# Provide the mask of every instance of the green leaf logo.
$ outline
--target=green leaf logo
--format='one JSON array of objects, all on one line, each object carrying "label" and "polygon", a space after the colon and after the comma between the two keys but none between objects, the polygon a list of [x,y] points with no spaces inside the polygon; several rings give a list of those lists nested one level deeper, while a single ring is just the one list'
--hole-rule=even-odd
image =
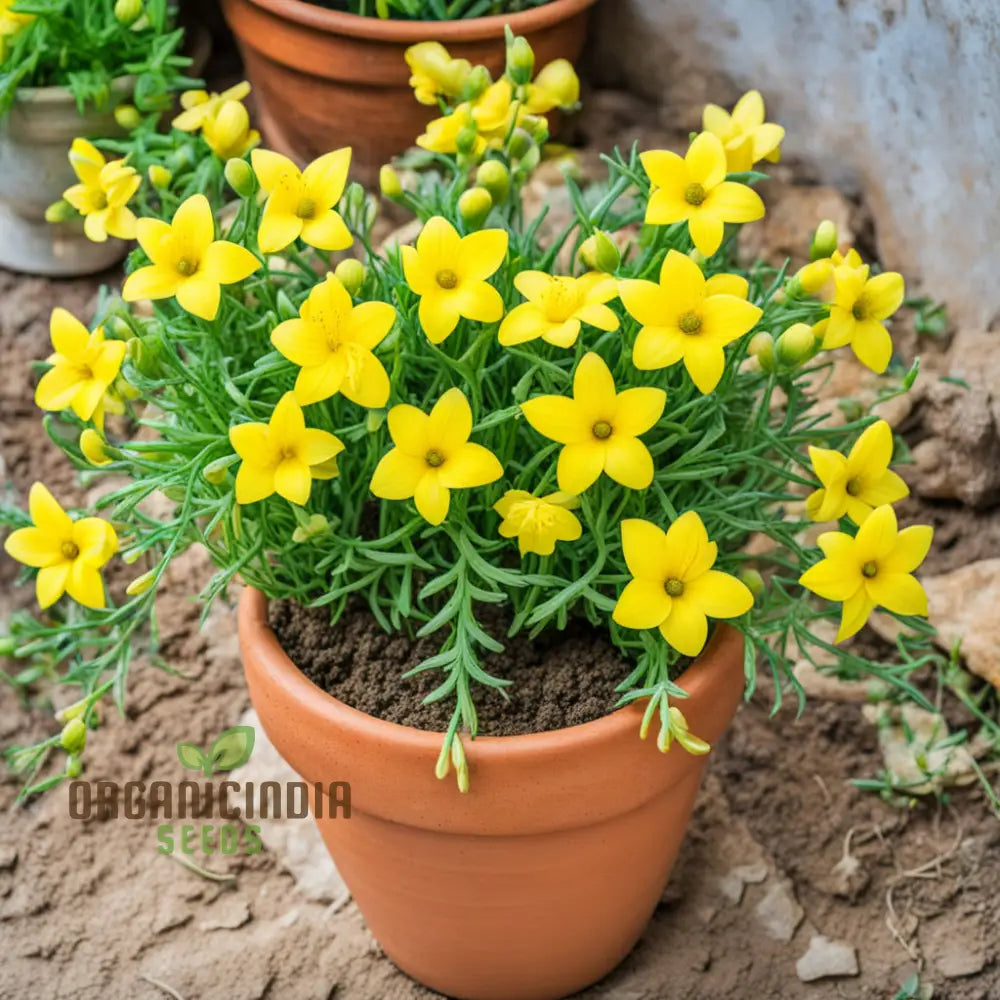
[{"label": "green leaf logo", "polygon": [[201,772],[206,778],[217,772],[232,770],[247,762],[252,754],[255,740],[255,732],[252,726],[236,726],[222,732],[206,753],[195,744],[188,742],[177,743],[177,756],[185,769]]}]

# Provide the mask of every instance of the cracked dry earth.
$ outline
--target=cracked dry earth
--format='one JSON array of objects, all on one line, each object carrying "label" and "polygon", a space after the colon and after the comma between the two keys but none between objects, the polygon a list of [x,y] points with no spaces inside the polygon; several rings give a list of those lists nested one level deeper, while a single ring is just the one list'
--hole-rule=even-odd
[{"label": "cracked dry earth", "polygon": [[[851,786],[850,778],[872,776],[884,765],[876,730],[849,685],[819,684],[800,719],[788,708],[769,719],[772,692],[764,683],[715,750],[686,843],[662,902],[637,948],[617,971],[582,996],[620,1000],[885,1000],[915,972],[942,1000],[992,1000],[1000,995],[996,944],[1000,930],[1000,826],[978,787],[953,788],[942,803],[929,796],[902,810]],[[338,893],[335,878],[301,858],[315,837],[309,820],[290,821],[259,855],[197,858],[205,867],[230,877],[210,881],[157,851],[154,821],[69,819],[65,787],[18,806],[18,780],[5,772],[0,779],[0,1000],[262,1000],[413,1000],[434,995],[409,981],[380,954],[355,905]],[[232,608],[219,606],[201,632],[190,581],[206,569],[193,555],[176,567],[158,597],[165,659],[176,674],[139,662],[133,668],[125,719],[111,713],[87,746],[87,778],[179,780],[183,775],[173,747],[181,739],[203,744],[239,721],[248,705],[237,654]],[[52,282],[0,273],[0,338],[3,488],[21,502],[32,480],[42,477],[60,497],[83,502],[86,492],[43,435],[32,400],[29,362],[48,354],[47,317],[54,302],[90,316],[100,279]],[[922,494],[919,459],[908,518],[933,517],[942,543],[926,570],[944,580],[970,563],[995,566],[983,586],[997,586],[1000,522],[995,484],[980,483],[957,498],[935,478]],[[893,416],[918,455],[922,441],[949,441],[953,453],[969,428],[949,400],[933,396]],[[50,731],[50,712],[20,707],[10,685],[0,685],[0,743],[26,742]],[[16,569],[0,559],[0,618],[31,601],[29,589],[12,587]],[[981,410],[992,401],[974,386],[959,402]],[[864,380],[857,370],[836,390],[864,395]],[[936,364],[943,373],[957,356],[938,349]],[[980,636],[981,657],[996,656],[996,643]],[[916,349],[910,334],[900,338],[904,355]],[[841,976],[802,980],[835,968]]]}]

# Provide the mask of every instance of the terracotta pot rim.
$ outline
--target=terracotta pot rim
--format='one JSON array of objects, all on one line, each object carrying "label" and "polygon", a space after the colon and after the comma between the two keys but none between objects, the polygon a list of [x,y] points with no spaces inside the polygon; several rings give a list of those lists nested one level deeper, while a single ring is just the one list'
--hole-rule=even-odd
[{"label": "terracotta pot rim", "polygon": [[[380,719],[349,706],[313,683],[292,661],[281,646],[267,621],[268,600],[261,591],[246,585],[239,601],[238,615],[241,638],[257,644],[271,677],[300,707],[302,717],[320,717],[342,731],[361,734],[381,745],[436,755],[440,749],[441,732],[419,729]],[[566,754],[568,744],[579,749],[618,742],[627,730],[639,739],[638,727],[643,711],[636,703],[618,709],[596,720],[546,732],[501,736],[478,736],[475,740],[477,761],[483,763],[516,757],[530,758]],[[675,682],[692,697],[711,695],[712,689],[724,686],[725,672],[719,668],[744,641],[743,633],[727,623],[718,622],[708,643],[697,659]]]},{"label": "terracotta pot rim", "polygon": [[506,24],[516,33],[535,32],[567,19],[591,7],[598,0],[552,0],[540,7],[508,15],[498,15],[454,21],[395,21],[324,9],[299,0],[245,0],[250,4],[299,24],[332,34],[388,42],[412,44],[431,39],[444,43],[494,38],[502,35]]}]

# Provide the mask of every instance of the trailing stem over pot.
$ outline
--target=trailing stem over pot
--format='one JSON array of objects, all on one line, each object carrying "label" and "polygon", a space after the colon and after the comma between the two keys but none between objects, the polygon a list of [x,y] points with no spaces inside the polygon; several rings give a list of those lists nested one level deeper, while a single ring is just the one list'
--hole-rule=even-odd
[{"label": "trailing stem over pot", "polygon": [[[893,505],[907,490],[893,471],[891,429],[862,411],[838,427],[815,409],[812,390],[849,347],[871,369],[887,371],[893,348],[885,323],[903,300],[902,276],[876,272],[825,223],[818,227],[809,265],[793,276],[760,262],[743,269],[733,261],[736,227],[764,216],[755,163],[777,157],[784,130],[766,120],[760,94],[747,93],[731,113],[712,105],[684,156],[663,149],[614,151],[606,180],[581,190],[566,170],[572,216],[550,240],[539,237],[546,210],[528,216],[521,191],[546,149],[546,111],[575,103],[579,84],[567,63],[535,68],[530,47],[511,36],[504,76],[458,64],[435,42],[408,53],[419,99],[441,101],[442,114],[420,138],[421,172],[382,171],[383,193],[416,213],[422,227],[412,244],[375,251],[370,240],[377,206],[349,179],[350,149],[333,150],[301,169],[278,154],[257,147],[233,95],[200,95],[166,136],[142,127],[125,143],[103,143],[160,186],[139,190],[137,237],[122,295],[104,299],[93,332],[62,309],[52,314],[53,349],[37,389],[49,433],[86,476],[125,480],[97,502],[104,516],[70,517],[40,483],[32,488],[28,512],[6,511],[7,551],[34,573],[43,617],[13,621],[8,646],[45,670],[64,663],[84,697],[62,717],[83,720],[70,746],[60,735],[12,754],[29,774],[62,738],[72,772],[103,694],[124,698],[124,679],[168,563],[193,542],[203,544],[219,571],[202,596],[210,601],[238,577],[269,597],[328,607],[335,622],[350,600],[365,601],[380,628],[440,637],[440,651],[418,667],[441,674],[432,698],[454,702],[437,770],[467,788],[477,689],[508,683],[482,669],[481,654],[503,646],[478,620],[486,602],[509,608],[510,634],[564,628],[572,615],[605,628],[628,662],[619,703],[640,702],[664,752],[676,741],[695,754],[708,748],[687,726],[677,677],[684,658],[698,656],[716,619],[730,620],[747,637],[746,674],[752,687],[757,655],[784,681],[792,647],[831,649],[812,623],[839,617],[839,640],[856,634],[877,604],[902,616],[925,614],[927,599],[913,575],[932,539],[929,526],[898,527]],[[124,594],[105,592],[100,573],[115,558],[136,567]],[[906,671],[850,656],[844,662],[907,687]],[[887,378],[883,398],[908,389],[915,373]],[[156,518],[143,502],[158,492],[174,505]],[[816,550],[804,532],[814,519],[828,524]]]}]

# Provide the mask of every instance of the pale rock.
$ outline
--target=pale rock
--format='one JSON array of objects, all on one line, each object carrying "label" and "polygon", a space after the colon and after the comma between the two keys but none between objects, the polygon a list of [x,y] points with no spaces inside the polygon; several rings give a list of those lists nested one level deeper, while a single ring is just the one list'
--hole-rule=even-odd
[{"label": "pale rock", "polygon": [[866,719],[877,727],[879,743],[886,771],[894,784],[905,785],[909,794],[927,794],[951,785],[969,784],[976,780],[973,754],[966,745],[942,746],[950,734],[943,716],[923,709],[911,702],[899,706],[883,703],[878,705],[866,705],[862,710]]},{"label": "pale rock", "polygon": [[855,948],[847,942],[832,940],[821,934],[812,935],[807,952],[796,961],[796,972],[799,979],[804,982],[811,982],[828,977],[857,976],[860,972]]},{"label": "pale rock", "polygon": [[[312,817],[303,818],[256,818],[250,821],[259,827],[261,840],[266,850],[275,855],[284,870],[290,873],[299,889],[307,899],[330,904],[344,897],[347,889],[337,871]],[[278,781],[281,785],[302,780],[280,756],[267,736],[252,707],[240,719],[239,724],[252,726],[256,733],[253,754],[247,763],[231,773],[230,779],[244,786],[248,782]],[[233,806],[243,806],[240,797],[234,797]]]},{"label": "pale rock", "polygon": [[[928,596],[929,622],[937,628],[936,642],[947,653],[957,641],[961,641],[960,654],[971,672],[1000,689],[1000,616],[996,615],[1000,602],[1000,557],[972,563],[948,573],[921,578]],[[876,632],[892,643],[902,630],[901,624],[889,615],[880,613],[872,616],[870,623]]]},{"label": "pale rock", "polygon": [[211,918],[203,921],[199,925],[199,929],[203,931],[226,930],[235,930],[250,922],[252,917],[249,905],[245,900],[237,899],[232,899],[214,908]]},{"label": "pale rock", "polygon": [[988,395],[994,421],[1000,429],[1000,333],[993,331],[976,331],[960,330],[953,336],[948,355],[951,375],[964,380],[971,387]]},{"label": "pale rock", "polygon": [[921,948],[938,972],[947,979],[961,978],[978,974],[986,965],[987,953],[980,924],[974,920],[967,920],[950,913],[921,924],[919,931]]},{"label": "pale rock", "polygon": [[785,882],[776,882],[757,905],[755,912],[768,934],[777,941],[790,942],[804,917],[804,912],[792,894],[790,883]]},{"label": "pale rock", "polygon": [[151,928],[154,934],[161,934],[178,927],[182,926],[192,919],[193,913],[181,900],[170,898],[161,901],[152,922]]},{"label": "pale rock", "polygon": [[732,903],[737,905],[741,902],[746,884],[759,884],[767,879],[768,869],[765,863],[742,865],[732,868],[719,879],[719,886],[724,896]]}]

